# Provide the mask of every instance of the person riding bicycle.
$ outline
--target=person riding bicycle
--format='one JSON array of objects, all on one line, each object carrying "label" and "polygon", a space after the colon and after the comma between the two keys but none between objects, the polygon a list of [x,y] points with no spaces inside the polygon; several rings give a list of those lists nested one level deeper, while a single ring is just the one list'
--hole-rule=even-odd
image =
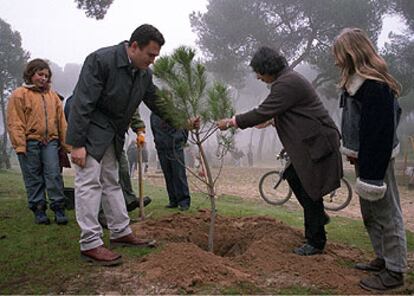
[{"label": "person riding bicycle", "polygon": [[256,73],[258,79],[270,85],[270,93],[267,97],[259,106],[248,112],[217,122],[218,127],[223,130],[233,127],[243,129],[261,124],[273,119],[278,135],[290,158],[291,164],[285,171],[285,176],[291,188],[304,210],[305,237],[307,241],[303,246],[293,249],[294,253],[304,256],[322,253],[326,243],[325,225],[328,219],[325,215],[322,197],[340,187],[340,181],[343,175],[342,161],[339,149],[340,145],[340,134],[335,124],[324,107],[311,84],[302,76],[290,68],[285,58],[276,51],[268,47],[262,47],[253,56],[250,65]]}]

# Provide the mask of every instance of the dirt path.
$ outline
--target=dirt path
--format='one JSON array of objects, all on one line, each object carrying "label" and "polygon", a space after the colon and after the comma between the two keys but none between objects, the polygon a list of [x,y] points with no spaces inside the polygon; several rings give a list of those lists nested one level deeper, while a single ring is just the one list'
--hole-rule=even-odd
[{"label": "dirt path", "polygon": [[[244,198],[261,200],[258,189],[259,178],[265,173],[271,170],[271,167],[266,168],[227,167],[222,169],[222,175],[218,184],[218,194],[226,194],[239,196]],[[405,224],[407,229],[414,232],[414,191],[409,191],[406,186],[399,186],[401,203]],[[340,216],[354,218],[361,218],[358,198],[354,195],[350,205],[346,208],[338,212],[330,212],[331,215],[336,216]],[[153,185],[164,186],[164,181],[162,175],[153,172],[146,175],[146,181]],[[189,175],[189,182],[192,191],[200,191],[200,188],[204,190],[204,186],[196,180],[194,176]],[[291,208],[299,209],[300,206],[293,197],[283,206]],[[351,170],[351,168],[346,168],[346,170]]]}]

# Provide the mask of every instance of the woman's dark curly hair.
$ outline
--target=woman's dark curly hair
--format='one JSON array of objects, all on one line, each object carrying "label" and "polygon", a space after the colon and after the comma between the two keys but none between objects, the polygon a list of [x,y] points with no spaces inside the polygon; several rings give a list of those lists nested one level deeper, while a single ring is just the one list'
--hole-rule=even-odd
[{"label": "woman's dark curly hair", "polygon": [[31,77],[38,71],[42,71],[40,70],[46,69],[50,72],[49,73],[48,83],[50,83],[52,75],[52,73],[49,64],[45,61],[41,59],[34,59],[28,63],[23,74],[23,78],[26,84],[32,84]]},{"label": "woman's dark curly hair", "polygon": [[264,47],[259,48],[255,53],[250,63],[250,65],[255,72],[262,75],[266,74],[274,76],[287,67],[288,67],[287,59],[277,51],[269,47]]}]

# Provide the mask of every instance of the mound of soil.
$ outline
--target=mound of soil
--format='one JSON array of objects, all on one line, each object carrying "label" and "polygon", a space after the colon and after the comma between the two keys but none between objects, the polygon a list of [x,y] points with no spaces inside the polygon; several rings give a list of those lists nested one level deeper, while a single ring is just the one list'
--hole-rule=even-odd
[{"label": "mound of soil", "polygon": [[135,294],[172,294],[213,292],[220,293],[224,288],[249,287],[244,293],[277,293],[285,288],[303,287],[314,293],[325,292],[344,294],[368,294],[358,287],[358,282],[365,274],[352,268],[352,263],[364,256],[359,250],[329,242],[324,254],[310,257],[301,257],[292,253],[293,248],[303,243],[303,236],[300,230],[294,229],[279,221],[266,217],[247,217],[243,218],[217,217],[214,253],[206,251],[209,216],[209,211],[201,211],[197,215],[191,216],[178,213],[160,220],[150,220],[132,226],[135,233],[140,236],[157,238],[160,243],[159,249],[140,259],[129,260],[119,267],[102,270],[98,292],[106,294],[122,293]]}]

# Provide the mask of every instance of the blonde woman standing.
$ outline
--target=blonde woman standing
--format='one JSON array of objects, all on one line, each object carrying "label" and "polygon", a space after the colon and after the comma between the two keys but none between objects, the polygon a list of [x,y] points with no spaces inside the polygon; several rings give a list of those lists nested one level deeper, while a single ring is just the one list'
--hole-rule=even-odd
[{"label": "blonde woman standing", "polygon": [[385,61],[379,56],[367,35],[363,30],[356,28],[346,28],[336,37],[333,47],[335,61],[341,72],[339,84],[343,91],[341,98],[342,116],[342,152],[355,167],[357,178],[355,190],[360,197],[360,203],[363,220],[377,258],[368,263],[357,263],[355,267],[362,270],[378,272],[361,280],[359,285],[365,289],[373,291],[384,291],[404,285],[403,274],[407,269],[406,251],[406,239],[398,189],[394,173],[394,157],[398,154],[399,144],[396,131],[401,111],[396,98],[400,93],[400,87],[397,81],[390,75]]}]

